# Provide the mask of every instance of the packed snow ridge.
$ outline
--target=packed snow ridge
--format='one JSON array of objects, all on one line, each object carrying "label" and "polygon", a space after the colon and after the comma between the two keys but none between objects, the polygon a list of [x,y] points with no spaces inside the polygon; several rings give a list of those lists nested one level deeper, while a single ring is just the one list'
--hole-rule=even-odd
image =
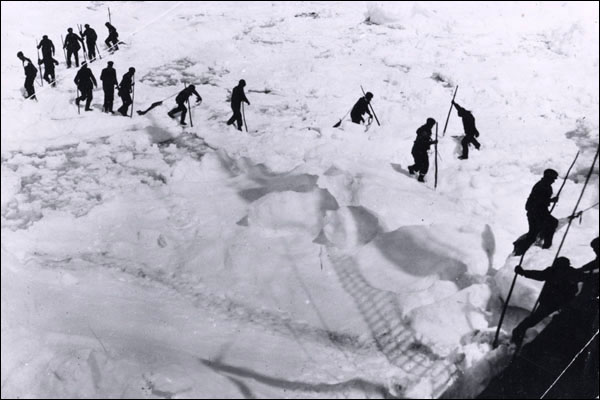
[{"label": "packed snow ridge", "polygon": [[[503,327],[500,346],[493,351],[491,343],[517,258],[511,256],[512,241],[527,230],[524,205],[530,189],[547,167],[564,175],[578,149],[582,152],[553,214],[562,219],[571,214],[598,144],[598,3],[470,3],[469,7],[440,3],[184,2],[175,4],[126,2],[2,3],[2,201],[2,397],[336,397],[474,397],[510,359],[509,332],[529,312],[541,288],[536,281],[519,280]],[[108,60],[113,61],[119,77],[131,66],[136,67],[135,110],[142,110],[193,82],[204,101],[193,108],[194,127],[181,127],[165,113],[175,105],[172,98],[143,116],[128,118],[101,113],[102,91],[94,91],[93,112],[77,114],[73,69],[66,69],[58,47],[57,88],[37,87],[38,102],[21,98],[23,70],[16,52],[35,58],[34,40],[46,34],[57,43],[60,34],[75,23],[88,23],[103,35],[108,9],[125,45],[90,66],[97,77]],[[439,144],[439,184],[435,191],[431,171],[423,185],[407,173],[415,131],[429,117],[444,122],[456,84],[458,102],[476,115],[482,148],[465,161],[458,161],[462,124],[454,111]],[[561,252],[577,267],[594,257],[587,243],[599,233],[597,206],[572,227]],[[345,120],[339,128],[332,127],[360,96],[360,86],[371,92],[381,126],[362,127]],[[248,133],[227,126],[230,91],[243,77],[251,106],[245,107]],[[538,270],[550,265],[556,251],[533,247],[525,256],[524,267]],[[581,203],[583,207],[598,202],[598,166]]]}]

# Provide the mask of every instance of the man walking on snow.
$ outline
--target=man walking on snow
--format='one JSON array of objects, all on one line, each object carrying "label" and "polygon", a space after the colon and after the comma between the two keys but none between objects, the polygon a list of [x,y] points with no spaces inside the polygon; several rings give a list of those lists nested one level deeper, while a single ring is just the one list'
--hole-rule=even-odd
[{"label": "man walking on snow", "polygon": [[103,108],[104,112],[109,113],[113,113],[114,92],[115,88],[119,88],[117,78],[116,71],[113,67],[113,61],[108,61],[106,68],[102,70],[100,78],[102,84],[104,95],[104,99]]},{"label": "man walking on snow", "polygon": [[428,152],[430,148],[431,144],[436,144],[437,140],[432,140],[432,128],[435,126],[436,122],[433,118],[428,118],[425,125],[422,126],[416,131],[417,135],[412,149],[412,153],[414,160],[414,165],[408,167],[409,172],[412,176],[415,172],[419,172],[418,182],[424,182],[424,176],[428,173],[429,165]]},{"label": "man walking on snow", "polygon": [[85,29],[80,36],[86,40],[88,56],[91,63],[96,59],[96,47],[97,35],[94,29],[89,26],[89,24],[84,25]]},{"label": "man walking on snow", "polygon": [[542,248],[547,249],[552,246],[553,237],[559,221],[551,215],[549,209],[550,203],[554,203],[558,201],[558,197],[552,197],[553,192],[552,185],[558,177],[558,173],[552,169],[546,169],[541,180],[535,184],[527,200],[526,205],[527,217],[529,226],[529,230],[525,238],[514,242],[515,248],[515,255],[522,255],[536,240],[539,233],[544,241]]},{"label": "man walking on snow", "polygon": [[241,103],[244,102],[250,105],[250,103],[246,97],[244,90],[246,83],[244,79],[242,79],[237,86],[233,89],[231,99],[231,106],[233,113],[232,117],[228,120],[227,125],[231,125],[235,122],[237,122],[237,129],[241,132],[243,124],[241,109]]},{"label": "man walking on snow", "polygon": [[461,142],[463,151],[461,156],[459,156],[459,159],[464,160],[468,159],[468,148],[470,143],[472,143],[478,151],[480,148],[480,144],[476,138],[480,135],[475,125],[475,119],[470,111],[463,108],[458,104],[453,101],[452,103],[457,110],[459,117],[461,117],[463,124],[465,135]]},{"label": "man walking on snow", "polygon": [[75,66],[79,68],[79,63],[78,52],[81,47],[79,42],[83,43],[83,39],[81,39],[78,35],[74,33],[72,28],[68,28],[68,33],[65,39],[63,48],[67,50],[67,68],[71,68],[71,57],[73,54],[75,61]]},{"label": "man walking on snow", "polygon": [[124,74],[120,84],[118,93],[121,99],[123,104],[117,111],[124,116],[128,116],[128,107],[133,103],[131,95],[133,88],[134,83],[133,79],[135,72],[135,68],[130,67],[127,73]]},{"label": "man walking on snow", "polygon": [[76,103],[78,106],[81,100],[86,100],[85,111],[93,111],[90,107],[91,102],[93,98],[93,88],[97,86],[97,82],[91,70],[88,68],[87,63],[84,63],[78,72],[74,80],[81,94],[80,96],[76,98]]},{"label": "man walking on snow", "polygon": [[32,100],[36,100],[34,82],[37,75],[37,68],[33,64],[29,58],[25,57],[21,51],[17,52],[17,56],[22,62],[25,74],[25,78],[24,87],[26,91],[26,97]]},{"label": "man walking on snow", "polygon": [[371,122],[373,117],[369,109],[369,104],[374,95],[370,92],[367,92],[366,95],[360,98],[353,107],[351,111],[351,119],[353,123],[360,124],[364,122],[363,116],[365,113],[369,115],[369,123]]},{"label": "man walking on snow", "polygon": [[192,94],[196,95],[196,103],[202,102],[202,99],[195,89],[195,85],[192,84],[188,86],[179,93],[176,98],[177,107],[168,112],[169,117],[174,118],[176,113],[181,113],[181,117],[180,121],[181,125],[186,125],[185,118],[187,114],[187,108],[185,104],[188,99]]}]

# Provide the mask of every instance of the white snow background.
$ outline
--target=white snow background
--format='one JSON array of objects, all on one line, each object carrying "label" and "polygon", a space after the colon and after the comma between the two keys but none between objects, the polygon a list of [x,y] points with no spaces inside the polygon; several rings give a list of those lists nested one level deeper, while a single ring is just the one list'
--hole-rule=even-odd
[{"label": "white snow background", "polygon": [[[545,168],[556,168],[563,177],[578,149],[582,152],[553,215],[563,218],[571,214],[598,143],[599,42],[598,2],[465,3],[265,2],[2,2],[1,125],[2,397],[133,397],[156,398],[230,397],[474,397],[509,359],[509,331],[531,308],[542,285],[519,278],[505,322],[501,346],[493,352],[490,345],[517,258],[510,256],[513,240],[528,229],[523,203]],[[204,101],[193,109],[194,127],[181,128],[165,114],[175,104],[172,98],[146,115],[128,118],[101,113],[102,89],[94,90],[93,112],[77,115],[73,69],[66,70],[59,37],[76,24],[88,23],[97,30],[102,60],[91,65],[97,79],[107,60],[113,60],[119,77],[132,65],[136,68],[135,110],[142,109],[182,89],[184,82],[195,84]],[[46,33],[55,44],[59,83],[53,90],[36,82],[39,102],[22,100],[23,70],[16,51],[36,60],[34,41]],[[433,191],[433,165],[424,185],[407,174],[415,131],[430,116],[440,122],[439,187]],[[456,101],[474,113],[483,147],[466,161],[457,160],[462,123],[453,110],[445,137],[440,136],[455,85],[460,85]],[[598,207],[572,226],[562,252],[577,267],[593,258],[588,242],[598,234]],[[331,128],[361,95],[360,85],[374,93],[373,106],[383,126],[360,127],[346,120],[339,129]],[[246,81],[248,134],[227,125],[230,91],[242,77]],[[552,250],[531,249],[524,260],[526,268],[542,269],[551,263],[565,228],[561,228]],[[108,5],[124,46],[110,57],[103,44]],[[598,166],[582,201],[582,208],[598,201]]]}]

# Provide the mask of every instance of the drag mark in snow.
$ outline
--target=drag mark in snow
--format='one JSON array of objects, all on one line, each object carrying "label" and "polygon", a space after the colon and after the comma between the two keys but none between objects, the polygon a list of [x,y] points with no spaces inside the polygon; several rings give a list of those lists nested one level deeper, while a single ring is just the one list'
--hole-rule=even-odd
[{"label": "drag mark in snow", "polygon": [[344,393],[348,391],[359,391],[363,393],[367,396],[375,396],[383,398],[391,398],[393,397],[383,385],[379,385],[362,379],[357,378],[337,383],[314,383],[290,380],[266,375],[252,370],[223,363],[199,358],[198,361],[204,365],[225,376],[229,377],[234,376],[249,379],[269,386],[291,391],[321,393]]},{"label": "drag mark in snow", "polygon": [[20,188],[1,210],[1,225],[12,230],[25,229],[41,219],[47,210],[64,211],[78,217],[86,215],[95,207],[103,203],[114,194],[129,186],[143,184],[152,187],[163,185],[167,180],[160,171],[136,165],[137,161],[153,160],[157,157],[151,147],[138,146],[134,143],[110,144],[108,137],[99,140],[72,145],[51,148],[39,153],[14,152],[2,160],[2,165],[20,177]]},{"label": "drag mark in snow", "polygon": [[413,384],[426,377],[437,384],[432,393],[441,393],[446,389],[446,385],[457,372],[455,365],[439,358],[424,344],[417,340],[412,329],[403,322],[397,297],[394,293],[378,289],[371,286],[361,273],[356,263],[352,257],[336,254],[330,249],[329,256],[332,265],[343,287],[352,298],[369,327],[378,348],[386,357],[391,364],[400,368],[407,374],[406,378]]}]

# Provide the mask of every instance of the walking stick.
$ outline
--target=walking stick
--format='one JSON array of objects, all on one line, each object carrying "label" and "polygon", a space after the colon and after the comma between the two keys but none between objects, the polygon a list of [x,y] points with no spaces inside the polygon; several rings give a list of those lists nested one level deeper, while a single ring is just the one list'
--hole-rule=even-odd
[{"label": "walking stick", "polygon": [[80,37],[82,40],[82,47],[84,59],[84,62],[88,62],[91,61],[87,55],[87,53],[84,41],[83,42],[83,37],[82,26],[79,24],[77,24],[78,29],[80,36]]},{"label": "walking stick", "polygon": [[61,33],[61,39],[63,51],[64,56],[65,60],[65,64],[66,63],[68,64],[67,60],[67,56],[65,47],[63,35]]},{"label": "walking stick", "polygon": [[134,103],[135,95],[135,80],[134,80],[135,75],[133,75],[132,78],[132,100],[130,118],[134,117],[133,116]]},{"label": "walking stick", "polygon": [[111,16],[110,7],[108,7],[108,9],[109,23],[113,24],[112,23]]},{"label": "walking stick", "polygon": [[437,187],[438,177],[438,124],[436,121],[436,131],[435,142],[436,140],[435,147],[435,170],[434,189],[438,188]]},{"label": "walking stick", "polygon": [[[190,121],[190,127],[193,127],[192,113],[192,109],[190,103],[189,98],[188,96],[187,101],[188,110]],[[187,88],[187,83],[184,82],[184,88]]]},{"label": "walking stick", "polygon": [[78,110],[78,114],[80,114],[80,111],[79,90],[77,86],[76,93],[77,95],[76,102]]},{"label": "walking stick", "polygon": [[37,40],[38,39],[35,39],[37,52],[38,60],[38,65],[40,69],[40,81],[42,88],[43,86],[43,81],[42,72],[43,72],[42,68],[42,64],[40,62],[39,64],[40,58],[39,50],[38,46],[39,44]]},{"label": "walking stick", "polygon": [[450,107],[445,124],[443,132],[443,136],[445,136],[445,135],[447,128],[453,105],[457,93],[458,87],[459,86],[457,86],[454,93]]},{"label": "walking stick", "polygon": [[[370,102],[369,103],[369,107],[373,114],[378,125],[378,126],[382,126],[381,125],[372,106]],[[361,90],[363,94],[363,96],[366,96],[365,92],[361,84]]]},{"label": "walking stick", "polygon": [[244,106],[244,103],[243,102],[241,103],[242,107],[242,113],[245,129],[248,134],[248,130],[245,116]]},{"label": "walking stick", "polygon": [[96,51],[100,60],[102,59],[99,49],[97,45],[97,43],[95,43],[95,45]]},{"label": "walking stick", "polygon": [[[560,188],[556,195],[557,199],[559,197],[561,192],[564,187],[569,176],[571,170],[575,164],[580,153],[580,151],[578,151],[572,163],[569,168]],[[550,210],[550,214],[553,211],[558,201],[554,202]]]}]

